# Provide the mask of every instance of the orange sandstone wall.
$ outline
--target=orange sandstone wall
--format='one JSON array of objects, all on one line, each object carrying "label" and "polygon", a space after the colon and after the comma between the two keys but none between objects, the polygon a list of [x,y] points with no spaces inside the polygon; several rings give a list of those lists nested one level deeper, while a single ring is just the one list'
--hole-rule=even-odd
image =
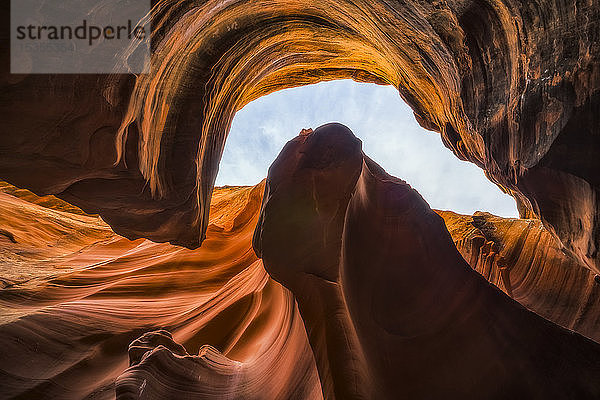
[{"label": "orange sandstone wall", "polygon": [[[346,78],[395,86],[413,109],[422,126],[440,132],[441,139],[459,158],[471,161],[485,170],[489,178],[517,198],[523,217],[539,217],[576,261],[599,273],[600,230],[598,192],[600,104],[600,4],[595,0],[568,1],[560,0],[510,1],[506,0],[408,1],[401,2],[328,0],[312,2],[294,0],[226,1],[154,0],[151,18],[153,30],[152,73],[147,75],[10,75],[8,47],[3,47],[0,75],[1,97],[0,178],[40,194],[54,194],[91,213],[100,214],[115,231],[131,239],[143,238],[195,248],[201,244],[209,224],[209,203],[220,157],[234,113],[253,99],[279,89],[331,79]],[[8,36],[9,1],[2,6],[2,33]]]},{"label": "orange sandstone wall", "polygon": [[[214,191],[208,236],[202,249],[192,250],[142,239],[131,241],[117,235],[98,217],[65,211],[62,201],[50,198],[42,199],[3,184],[0,196],[0,278],[0,379],[1,397],[81,399],[115,399],[115,379],[121,375],[119,395],[127,398],[132,383],[136,395],[143,394],[142,383],[126,371],[131,357],[137,369],[154,376],[143,387],[156,398],[182,398],[175,386],[166,388],[157,383],[172,379],[187,393],[202,398],[221,399],[228,390],[234,398],[321,398],[321,389],[302,321],[292,296],[285,288],[270,279],[251,248],[251,237],[258,215],[262,186],[218,189]],[[151,344],[168,344],[177,341],[177,355],[191,354],[179,368],[173,367],[171,358]],[[142,360],[146,345],[153,353]],[[198,381],[199,374],[207,380]]]},{"label": "orange sandstone wall", "polygon": [[[302,321],[290,292],[269,278],[251,248],[251,235],[258,217],[263,183],[255,187],[217,188],[213,194],[210,225],[205,245],[194,251],[140,239],[131,241],[115,235],[99,217],[87,215],[53,197],[40,198],[26,191],[2,183],[0,197],[0,311],[0,336],[2,352],[0,384],[6,396],[79,398],[114,398],[116,384],[120,398],[137,398],[141,387],[160,398],[180,398],[185,391],[203,398],[218,398],[223,393],[245,398],[262,395],[313,399],[322,397],[321,385]],[[537,220],[503,219],[486,214],[467,216],[438,210],[460,252],[471,266],[522,304],[546,318],[598,341],[600,332],[593,274],[562,253],[558,244]],[[160,381],[178,385],[153,386]]]}]

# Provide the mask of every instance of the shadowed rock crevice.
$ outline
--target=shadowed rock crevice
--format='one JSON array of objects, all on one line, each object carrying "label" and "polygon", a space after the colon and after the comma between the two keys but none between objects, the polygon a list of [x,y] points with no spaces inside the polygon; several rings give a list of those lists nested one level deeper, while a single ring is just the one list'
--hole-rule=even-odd
[{"label": "shadowed rock crevice", "polygon": [[[4,186],[0,198],[1,283],[0,382],[4,397],[113,398],[115,385],[120,398],[179,398],[190,395],[206,398],[391,398],[600,398],[599,344],[599,340],[600,206],[599,196],[600,94],[600,3],[595,0],[469,1],[269,0],[153,0],[152,73],[145,75],[10,75],[8,46],[2,47],[0,74],[0,178],[39,195],[53,194],[71,204]],[[212,190],[233,114],[254,99],[280,89],[341,78],[394,86],[412,108],[421,126],[439,132],[441,140],[456,156],[482,167],[488,178],[516,198],[523,220],[506,220],[487,215],[463,216],[433,212],[409,184],[388,175],[360,151],[360,142],[345,128],[332,124],[291,140],[273,166],[264,187]],[[2,37],[9,38],[10,2],[2,2]]]}]

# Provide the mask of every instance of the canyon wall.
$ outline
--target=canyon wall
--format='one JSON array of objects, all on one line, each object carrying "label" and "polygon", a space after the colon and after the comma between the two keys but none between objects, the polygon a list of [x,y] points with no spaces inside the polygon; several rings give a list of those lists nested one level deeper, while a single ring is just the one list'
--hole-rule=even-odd
[{"label": "canyon wall", "polygon": [[[338,333],[354,330],[356,321],[343,305],[346,300],[338,267],[326,250],[342,240],[339,224],[356,226],[356,212],[347,218],[345,209],[337,207],[338,190],[352,188],[356,174],[327,174],[327,167],[341,152],[335,148],[346,141],[343,133],[318,143],[301,164],[310,174],[287,174],[300,160],[289,145],[271,174],[261,214],[261,197],[266,183],[251,187],[217,188],[212,195],[210,224],[204,245],[195,251],[141,239],[130,241],[115,234],[102,220],[52,196],[39,197],[26,190],[0,183],[0,318],[1,359],[0,380],[3,395],[20,398],[43,397],[111,399],[145,398],[178,399],[188,395],[198,398],[298,398],[313,399],[354,396],[357,387],[368,388],[374,374],[362,364],[374,354],[365,354],[357,335],[348,335],[353,351],[349,356]],[[409,320],[402,329],[426,329],[441,322],[439,318],[421,319],[419,315],[445,315],[456,296],[456,307],[441,332],[452,332],[455,326],[466,329],[465,339],[443,342],[444,334],[436,336],[440,355],[452,348],[464,353],[491,331],[479,331],[482,323],[510,344],[511,352],[483,344],[478,350],[493,351],[501,362],[525,361],[540,348],[552,358],[569,346],[560,364],[570,367],[553,378],[566,388],[580,387],[573,376],[585,362],[576,343],[592,355],[596,352],[583,338],[544,324],[469,271],[452,245],[452,240],[473,269],[523,305],[555,323],[600,342],[600,323],[597,290],[600,286],[592,273],[567,254],[538,220],[501,218],[480,212],[470,217],[440,210],[451,237],[420,197],[399,180],[386,175],[353,144],[354,168],[384,177],[385,185],[401,186],[401,196],[354,184],[361,200],[398,202],[406,212],[393,211],[381,221],[372,208],[366,208],[376,227],[366,232],[369,239],[348,245],[346,260],[356,259],[369,276],[358,279],[368,289],[370,280],[380,277],[376,293],[386,294],[388,281],[395,296],[380,299],[389,311]],[[254,227],[260,221],[256,242],[267,222],[276,228],[277,247],[260,246],[266,260],[271,263],[273,251],[280,254],[282,268],[269,267],[269,272],[296,293],[303,319],[291,292],[268,276],[251,245]],[[546,369],[537,363],[523,372],[519,368],[499,373],[485,390],[492,392],[501,376],[510,375],[524,393],[539,394],[537,374]],[[411,313],[412,305],[403,301],[415,290],[422,291],[421,301],[429,299],[427,312]],[[460,388],[460,381],[476,375],[471,369],[447,368],[455,373],[451,385]],[[379,251],[392,237],[393,247],[413,255],[391,256]],[[413,374],[432,363],[422,353],[415,362]],[[541,324],[544,337],[528,338]],[[431,341],[411,342],[420,351]],[[410,233],[399,238],[393,235],[402,227]],[[382,263],[386,269],[382,275],[371,267]],[[512,373],[530,377],[530,387]],[[315,207],[306,201],[318,201],[318,218],[314,219]],[[307,130],[296,140],[307,140],[312,134]],[[487,366],[490,360],[475,359],[476,365]],[[299,224],[301,229],[289,229],[288,221]],[[405,269],[399,283],[396,269]],[[376,317],[380,324],[395,319]],[[306,180],[301,186],[290,178]],[[445,356],[434,362],[444,366]],[[580,376],[594,373],[593,367]],[[364,264],[361,253],[369,255]]]},{"label": "canyon wall", "polygon": [[[116,232],[131,239],[143,238],[195,248],[201,244],[209,223],[209,206],[218,164],[234,113],[250,101],[279,89],[341,78],[393,85],[413,109],[417,120],[425,127],[439,132],[445,145],[459,157],[483,168],[490,179],[516,198],[523,217],[539,217],[549,232],[560,240],[571,257],[594,272],[599,273],[600,216],[598,199],[600,87],[600,3],[596,0],[502,0],[408,1],[404,2],[327,0],[309,3],[295,0],[227,1],[190,1],[158,0],[153,2],[152,73],[143,75],[10,75],[8,47],[2,49],[0,114],[3,122],[0,137],[0,178],[40,194],[53,194],[105,219]],[[7,1],[2,6],[2,36],[8,41],[10,8]]]},{"label": "canyon wall", "polygon": [[443,218],[456,246],[467,262],[485,278],[523,305],[550,320],[600,342],[600,280],[598,276],[581,266],[571,257],[563,252],[560,245],[538,220],[530,219],[508,219],[497,217],[487,213],[476,213],[472,216],[461,215],[447,211],[437,211]]},{"label": "canyon wall", "polygon": [[266,398],[322,398],[319,380],[302,321],[291,293],[269,277],[252,250],[251,238],[258,216],[263,185],[217,189],[213,194],[207,239],[201,250],[195,251],[141,239],[130,241],[116,234],[97,216],[88,215],[53,197],[40,198],[26,191],[2,183],[0,187],[0,350],[0,397],[32,399],[115,399],[115,389],[119,398],[179,399],[191,396],[206,399],[222,399],[225,394],[237,399]]}]

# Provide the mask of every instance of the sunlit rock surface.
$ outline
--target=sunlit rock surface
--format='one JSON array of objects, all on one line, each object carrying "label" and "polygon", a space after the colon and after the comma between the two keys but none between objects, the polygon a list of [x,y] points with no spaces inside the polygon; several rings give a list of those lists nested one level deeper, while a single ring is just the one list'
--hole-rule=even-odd
[{"label": "sunlit rock surface", "polygon": [[562,252],[558,243],[544,228],[539,220],[525,219],[508,219],[497,217],[487,213],[477,213],[471,217],[445,211],[438,211],[445,221],[451,235],[460,252],[473,268],[498,287],[525,306],[548,319],[600,342],[600,277],[578,265],[577,261]]},{"label": "sunlit rock surface", "polygon": [[268,277],[251,247],[251,237],[257,219],[263,185],[217,189],[213,195],[211,219],[206,240],[201,249],[194,251],[166,244],[158,244],[145,240],[130,241],[117,235],[98,217],[86,215],[55,198],[41,198],[3,184],[0,196],[0,273],[2,287],[0,291],[0,397],[36,399],[114,399],[117,376],[119,398],[181,399],[190,396],[206,399],[239,398],[321,398],[319,381],[302,322],[291,294]]},{"label": "sunlit rock surface", "polygon": [[[599,341],[600,203],[600,3],[596,1],[410,1],[155,0],[150,18],[153,30],[152,73],[145,75],[10,75],[8,46],[2,47],[0,77],[0,179],[42,195],[53,194],[71,204],[4,185],[0,194],[0,393],[7,398],[185,398],[397,398],[600,398],[599,345],[533,314],[508,297],[559,325]],[[441,140],[459,157],[483,167],[488,177],[517,199],[523,220],[506,220],[482,214],[467,217],[441,211],[447,225],[402,181],[384,174],[342,130],[303,156],[295,148],[319,139],[318,129],[294,140],[270,172],[268,187],[212,189],[224,143],[235,112],[252,100],[279,89],[340,77],[396,86],[424,127],[440,132]],[[3,38],[9,37],[10,2],[1,3]],[[271,279],[253,252],[252,235],[259,218],[253,248],[264,257]]]},{"label": "sunlit rock surface", "polygon": [[[578,262],[600,273],[599,169],[600,129],[600,3],[594,0],[566,2],[561,0],[508,1],[496,0],[422,1],[325,0],[316,2],[288,0],[247,1],[243,0],[155,0],[151,18],[153,33],[151,75],[9,75],[9,45],[2,48],[1,92],[0,178],[42,194],[54,194],[102,217],[119,233],[127,237],[167,241],[193,248],[200,245],[209,222],[209,203],[221,153],[234,113],[252,100],[279,89],[342,77],[396,86],[423,126],[440,132],[442,141],[459,157],[483,167],[489,178],[517,197],[523,217],[538,216]],[[6,38],[11,27],[7,20],[0,29]],[[2,15],[9,17],[9,2],[2,3]]]}]

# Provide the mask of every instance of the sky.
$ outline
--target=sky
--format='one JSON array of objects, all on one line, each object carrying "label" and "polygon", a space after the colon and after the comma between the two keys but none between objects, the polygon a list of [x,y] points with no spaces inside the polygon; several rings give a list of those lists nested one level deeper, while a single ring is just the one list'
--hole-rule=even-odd
[{"label": "sky", "polygon": [[418,125],[410,108],[401,98],[394,87],[355,82],[351,80],[338,80],[279,91],[255,100],[236,113],[225,147],[217,178],[216,185],[254,185],[266,177],[268,168],[288,140],[294,137],[304,128],[315,128],[328,122],[338,122],[348,126],[363,143],[363,151],[389,173],[406,181],[422,195],[432,208],[470,214],[476,211],[486,211],[502,217],[518,217],[515,199],[505,194],[485,177],[482,170],[473,164],[458,159],[444,146],[438,133],[425,130]]}]

